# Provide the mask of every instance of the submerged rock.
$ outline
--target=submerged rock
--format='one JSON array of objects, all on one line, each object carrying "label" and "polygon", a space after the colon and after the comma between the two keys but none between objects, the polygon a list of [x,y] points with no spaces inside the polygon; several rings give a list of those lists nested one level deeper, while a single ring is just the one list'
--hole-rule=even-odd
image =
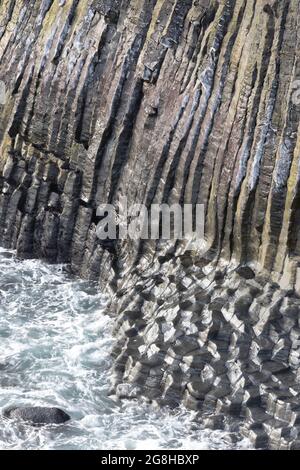
[{"label": "submerged rock", "polygon": [[67,413],[62,410],[58,408],[36,407],[23,407],[21,408],[12,408],[8,410],[4,413],[6,417],[17,420],[28,421],[34,424],[61,424],[71,419],[71,418]]}]

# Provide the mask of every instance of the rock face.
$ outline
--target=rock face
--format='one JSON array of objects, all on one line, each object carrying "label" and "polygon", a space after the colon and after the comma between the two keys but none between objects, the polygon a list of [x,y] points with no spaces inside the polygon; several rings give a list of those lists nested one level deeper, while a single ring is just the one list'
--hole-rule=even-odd
[{"label": "rock face", "polygon": [[[52,262],[69,262],[76,274],[99,280],[99,284],[115,293],[111,308],[116,312],[115,385],[120,395],[143,395],[166,404],[182,402],[208,416],[207,425],[219,426],[225,414],[245,424],[239,428],[259,447],[286,448],[298,445],[299,420],[300,256],[299,209],[300,193],[299,75],[299,0],[65,0],[5,0],[0,4],[0,78],[7,86],[7,104],[0,106],[0,244],[16,249],[20,257],[36,256]],[[105,245],[96,238],[97,208],[100,203],[116,203],[125,195],[130,203],[173,203],[204,204],[206,222],[205,245],[191,247],[180,241],[125,241]]]},{"label": "rock face", "polygon": [[33,424],[41,425],[46,424],[60,424],[64,423],[69,420],[70,420],[70,416],[63,411],[57,408],[31,407],[25,407],[23,408],[14,408],[9,410],[5,413],[8,418],[14,419],[20,421],[27,421]]}]

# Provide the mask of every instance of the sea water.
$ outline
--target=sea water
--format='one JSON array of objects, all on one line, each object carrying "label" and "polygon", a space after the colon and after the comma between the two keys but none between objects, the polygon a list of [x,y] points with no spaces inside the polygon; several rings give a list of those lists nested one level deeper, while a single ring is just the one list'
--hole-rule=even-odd
[{"label": "sea water", "polygon": [[[202,430],[195,420],[195,413],[182,409],[174,410],[158,409],[139,400],[121,401],[109,396],[111,367],[112,361],[110,354],[114,341],[112,334],[113,320],[103,312],[108,300],[100,293],[96,284],[72,277],[63,266],[52,266],[36,260],[18,260],[12,252],[0,248],[0,449],[146,449],[228,449],[249,447],[247,440],[233,439],[232,435],[223,431]],[[62,425],[33,426],[8,419],[3,416],[3,410],[16,406],[32,406],[59,407],[68,413],[73,419]]]}]

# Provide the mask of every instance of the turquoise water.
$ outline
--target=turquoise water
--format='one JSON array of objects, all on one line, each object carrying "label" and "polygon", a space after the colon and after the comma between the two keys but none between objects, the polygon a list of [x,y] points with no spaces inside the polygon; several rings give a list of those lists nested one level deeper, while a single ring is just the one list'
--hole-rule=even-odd
[{"label": "turquoise water", "polygon": [[[65,273],[63,266],[51,266],[35,260],[20,261],[15,258],[13,253],[0,248],[0,449],[195,449],[244,448],[248,446],[246,440],[233,444],[230,434],[219,431],[201,430],[194,420],[194,413],[183,410],[172,411],[156,409],[138,401],[120,401],[108,396],[111,359],[110,351],[113,344],[111,319],[103,313],[106,300],[92,283],[74,278]],[[59,406],[71,415],[71,421],[63,425],[36,427],[11,421],[1,415],[8,406]]]}]

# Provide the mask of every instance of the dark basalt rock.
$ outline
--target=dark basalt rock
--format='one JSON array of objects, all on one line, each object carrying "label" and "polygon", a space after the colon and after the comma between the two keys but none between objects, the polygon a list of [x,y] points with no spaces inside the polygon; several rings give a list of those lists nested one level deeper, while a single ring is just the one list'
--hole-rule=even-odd
[{"label": "dark basalt rock", "polygon": [[113,9],[109,9],[105,14],[105,19],[107,23],[117,24],[119,16],[119,12],[118,11]]},{"label": "dark basalt rock", "polygon": [[71,418],[67,413],[62,410],[58,408],[36,407],[21,407],[19,408],[12,408],[4,412],[4,415],[8,418],[20,421],[27,421],[33,424],[41,425],[48,424],[62,424],[70,420]]},{"label": "dark basalt rock", "polygon": [[242,277],[248,280],[248,279],[252,279],[255,278],[255,274],[253,270],[249,267],[247,266],[242,266],[237,269],[237,273]]}]

